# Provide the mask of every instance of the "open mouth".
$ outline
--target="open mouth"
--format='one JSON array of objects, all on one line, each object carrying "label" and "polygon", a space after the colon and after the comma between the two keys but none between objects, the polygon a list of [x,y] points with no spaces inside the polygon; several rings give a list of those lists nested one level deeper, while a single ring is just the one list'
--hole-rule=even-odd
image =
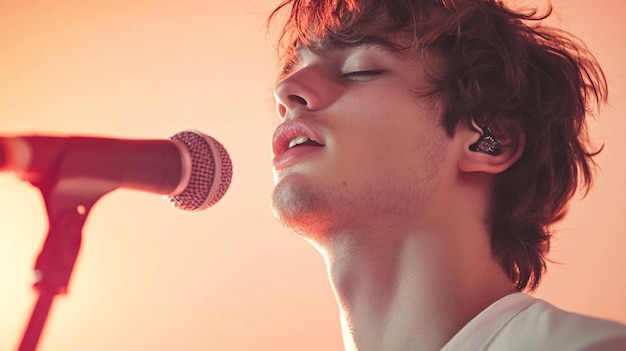
[{"label": "open mouth", "polygon": [[314,140],[307,136],[301,135],[295,137],[289,141],[287,149],[290,149],[299,146],[316,146],[318,147],[325,146],[320,143]]},{"label": "open mouth", "polygon": [[274,134],[273,141],[273,148],[274,156],[277,157],[292,149],[304,146],[322,147],[325,145],[320,136],[316,133],[314,129],[308,126],[307,124],[300,121],[289,121],[279,126]]}]

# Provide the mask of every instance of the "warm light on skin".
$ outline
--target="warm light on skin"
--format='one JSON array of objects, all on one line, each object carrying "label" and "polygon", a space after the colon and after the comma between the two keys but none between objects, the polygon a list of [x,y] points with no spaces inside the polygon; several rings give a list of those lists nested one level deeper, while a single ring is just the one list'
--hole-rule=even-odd
[{"label": "warm light on skin", "polygon": [[[393,53],[379,46],[364,46],[358,48],[334,50],[321,57],[310,53],[304,54],[299,65],[276,88],[278,111],[282,110],[283,126],[299,125],[306,126],[322,140],[324,147],[298,146],[281,153],[276,160],[307,150],[311,152],[284,167],[282,162],[275,169],[276,186],[273,199],[287,226],[301,222],[302,216],[311,216],[313,223],[309,223],[306,230],[320,232],[312,235],[324,235],[329,229],[322,226],[325,222],[333,226],[346,222],[362,225],[363,218],[382,218],[381,213],[392,213],[399,218],[410,218],[427,203],[431,203],[432,189],[437,188],[442,177],[448,179],[450,170],[430,164],[430,160],[450,157],[449,139],[433,118],[441,112],[427,99],[416,99],[412,91],[424,88],[424,74],[410,54]],[[291,138],[302,133],[297,131],[290,134]],[[307,100],[305,104],[292,96]],[[381,179],[388,181],[380,185]]]},{"label": "warm light on skin", "polygon": [[[118,2],[62,0],[52,4],[0,1],[0,135],[45,134],[114,136],[124,138],[166,138],[184,129],[197,129],[216,138],[229,150],[235,172],[230,190],[216,206],[200,213],[186,213],[172,209],[157,195],[121,189],[103,197],[90,212],[84,229],[82,245],[67,295],[57,297],[39,349],[48,351],[81,350],[99,351],[112,350],[339,350],[343,347],[337,305],[328,281],[323,259],[310,244],[291,234],[275,222],[268,205],[273,186],[270,138],[279,122],[272,96],[276,72],[275,58],[264,33],[264,19],[278,0]],[[546,278],[536,295],[563,308],[626,322],[626,282],[619,278],[626,272],[623,201],[626,196],[622,150],[626,150],[626,111],[625,58],[618,34],[623,32],[623,3],[571,0],[554,2],[559,24],[583,38],[602,64],[609,79],[611,104],[591,126],[591,136],[607,144],[598,160],[602,169],[595,188],[583,202],[576,201],[567,219],[559,225],[551,257],[560,264],[550,264]],[[45,211],[38,189],[5,173],[0,174],[0,350],[15,350],[35,299],[32,268],[47,231]]]}]

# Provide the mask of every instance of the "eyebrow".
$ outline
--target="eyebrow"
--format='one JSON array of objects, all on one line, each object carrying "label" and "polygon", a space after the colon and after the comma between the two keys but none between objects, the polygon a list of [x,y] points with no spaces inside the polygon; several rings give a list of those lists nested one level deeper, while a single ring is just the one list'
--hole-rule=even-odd
[{"label": "eyebrow", "polygon": [[348,43],[337,41],[330,41],[318,47],[301,45],[295,49],[295,54],[282,65],[278,78],[278,82],[284,79],[289,75],[302,59],[305,54],[302,53],[310,53],[321,56],[326,56],[338,51],[351,49],[361,47],[370,48],[374,48],[391,53],[395,53],[402,50],[400,46],[395,46],[390,42],[383,40],[369,40],[371,41],[356,43]]}]

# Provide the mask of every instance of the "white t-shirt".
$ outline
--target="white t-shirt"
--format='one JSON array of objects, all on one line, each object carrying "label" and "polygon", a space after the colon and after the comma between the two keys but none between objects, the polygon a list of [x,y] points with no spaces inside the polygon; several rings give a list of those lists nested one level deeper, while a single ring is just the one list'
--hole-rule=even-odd
[{"label": "white t-shirt", "polygon": [[495,302],[474,318],[453,337],[441,350],[445,351],[462,350],[503,350],[507,351],[552,350],[564,351],[581,350],[600,350],[605,351],[626,350],[626,326],[615,322],[590,317],[561,310],[546,302],[523,293],[514,293]]}]

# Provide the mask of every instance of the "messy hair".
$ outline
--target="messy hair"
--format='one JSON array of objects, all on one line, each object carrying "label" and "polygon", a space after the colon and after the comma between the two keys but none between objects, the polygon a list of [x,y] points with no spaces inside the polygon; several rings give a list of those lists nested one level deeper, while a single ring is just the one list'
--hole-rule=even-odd
[{"label": "messy hair", "polygon": [[[496,0],[285,0],[270,16],[270,23],[277,20],[282,11],[289,9],[278,40],[280,62],[285,69],[297,59],[298,48],[305,47],[315,50],[331,45],[357,45],[367,43],[382,43],[398,49],[434,50],[443,61],[443,67],[431,73],[432,85],[428,95],[439,99],[445,108],[440,123],[451,137],[460,123],[469,124],[471,120],[490,127],[495,137],[513,147],[523,147],[524,151],[519,160],[507,170],[497,175],[487,220],[490,231],[492,252],[519,290],[535,290],[546,268],[545,263],[554,224],[566,215],[568,202],[580,187],[586,193],[591,187],[595,165],[593,158],[601,149],[593,149],[588,136],[586,118],[607,98],[608,90],[604,74],[593,56],[581,41],[569,33],[542,24],[552,11],[550,4],[541,15],[538,10],[515,11]],[[403,43],[393,40],[398,33],[413,39]]]}]

